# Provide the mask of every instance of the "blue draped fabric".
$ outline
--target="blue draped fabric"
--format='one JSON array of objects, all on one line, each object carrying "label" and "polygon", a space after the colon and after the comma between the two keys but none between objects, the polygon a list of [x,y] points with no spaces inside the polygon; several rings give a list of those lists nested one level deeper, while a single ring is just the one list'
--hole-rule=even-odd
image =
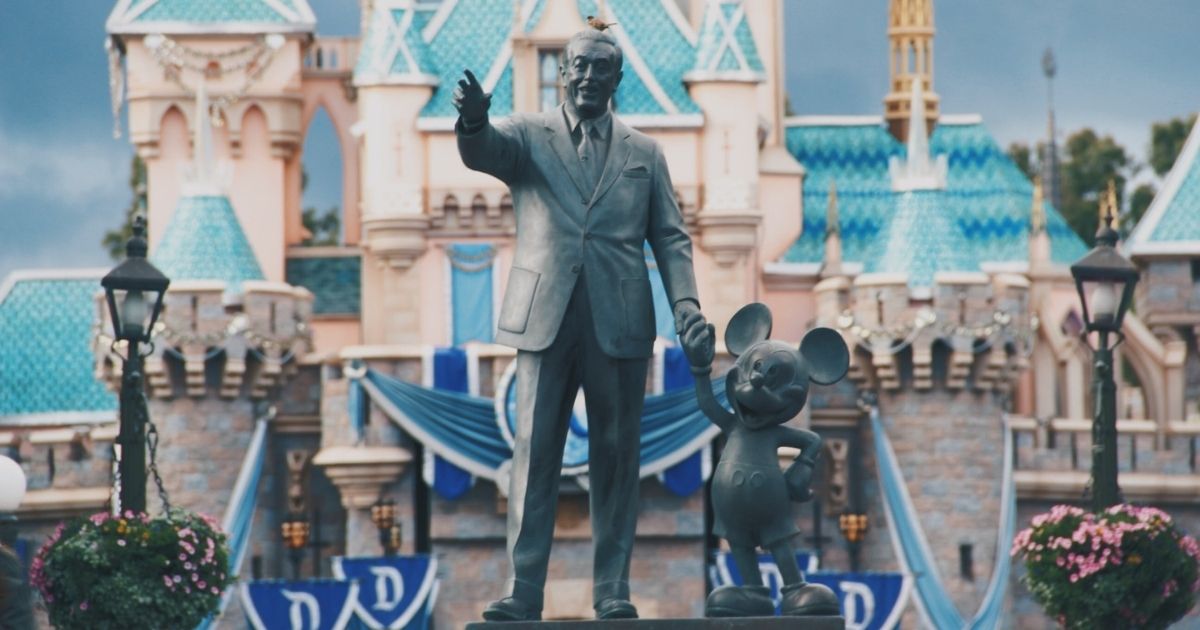
[{"label": "blue draped fabric", "polygon": [[[433,363],[433,384],[436,389],[467,394],[469,389],[467,369],[467,353],[460,348],[439,348],[435,351]],[[433,473],[430,482],[437,493],[445,499],[454,500],[465,494],[473,486],[473,478],[471,474],[436,454],[432,454],[433,460]]]},{"label": "blue draped fabric", "polygon": [[494,255],[494,247],[488,244],[468,243],[458,243],[445,247],[451,263],[451,306],[453,321],[452,343],[456,346],[472,341],[489,343],[493,341],[493,278],[492,259]]},{"label": "blue draped fabric", "polygon": [[[369,369],[362,381],[373,403],[428,449],[471,474],[495,480],[499,469],[512,455],[511,449],[500,433],[493,400],[460,393],[422,387]],[[646,397],[642,419],[641,458],[641,477],[653,475],[676,464],[706,445],[719,433],[719,429],[708,421],[699,407],[694,392],[682,389],[661,395]],[[725,402],[724,378],[713,381],[718,401]]]},{"label": "blue draped fabric", "polygon": [[[267,419],[261,418],[257,420],[240,470],[231,494],[231,499],[222,522],[222,529],[226,533],[229,550],[229,573],[237,575],[247,553],[256,505],[258,487],[263,467],[267,429]],[[224,612],[233,593],[231,588],[222,597],[216,617],[220,617]],[[207,630],[211,625],[214,618],[208,618],[197,626],[197,630]]]},{"label": "blue draped fabric", "polygon": [[[704,449],[702,448],[678,464],[665,470],[662,475],[662,484],[676,496],[689,496],[704,486],[705,479],[704,460]],[[669,346],[664,349],[663,366],[663,377],[664,391],[694,390],[694,378],[690,366],[680,346]]]},{"label": "blue draped fabric", "polygon": [[362,387],[356,378],[349,381],[347,396],[348,413],[350,422],[355,434],[356,441],[361,441],[365,434],[366,417],[365,410],[365,395]]},{"label": "blue draped fabric", "polygon": [[656,324],[656,336],[669,340],[675,340],[676,336],[673,312],[659,271],[652,251],[648,243],[644,243],[644,254],[649,273]]},{"label": "blue draped fabric", "polygon": [[873,407],[870,414],[874,439],[874,448],[889,527],[902,569],[913,578],[916,588],[917,604],[927,624],[939,630],[998,628],[1011,567],[1008,549],[1015,527],[1015,489],[1012,476],[1012,437],[1006,425],[1004,433],[1005,445],[1001,505],[1001,519],[997,540],[996,566],[979,610],[969,623],[964,620],[950,598],[941,580],[936,564],[907,489],[904,478],[877,409]]}]

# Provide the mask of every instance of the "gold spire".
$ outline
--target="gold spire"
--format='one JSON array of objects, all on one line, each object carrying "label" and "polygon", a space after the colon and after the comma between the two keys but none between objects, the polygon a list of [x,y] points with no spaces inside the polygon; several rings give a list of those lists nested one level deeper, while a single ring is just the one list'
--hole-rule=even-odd
[{"label": "gold spire", "polygon": [[838,210],[838,202],[836,185],[836,181],[831,178],[828,198],[826,216],[826,224],[825,237],[827,241],[832,236],[840,236],[840,222]]},{"label": "gold spire", "polygon": [[933,88],[933,55],[934,21],[933,0],[889,0],[888,36],[889,40],[889,91],[884,100],[886,121],[892,134],[903,143],[907,138],[907,128],[909,124],[911,94],[914,81],[921,81],[927,131],[931,132],[939,116],[939,98]]},{"label": "gold spire", "polygon": [[1042,180],[1040,176],[1036,176],[1034,179],[1033,198],[1031,211],[1030,228],[1030,233],[1034,235],[1040,234],[1046,231],[1046,217],[1044,205],[1044,197]]},{"label": "gold spire", "polygon": [[1116,191],[1115,179],[1110,178],[1105,193],[1101,196],[1098,210],[1100,226],[1107,225],[1110,217],[1114,219],[1119,215],[1119,204]]}]

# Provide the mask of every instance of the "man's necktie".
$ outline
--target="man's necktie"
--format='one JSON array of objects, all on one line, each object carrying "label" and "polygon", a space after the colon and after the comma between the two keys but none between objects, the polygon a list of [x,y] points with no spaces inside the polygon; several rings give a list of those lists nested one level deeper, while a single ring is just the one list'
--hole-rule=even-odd
[{"label": "man's necktie", "polygon": [[595,137],[596,131],[594,125],[585,121],[580,123],[581,139],[577,149],[589,191],[593,191],[598,183],[603,165],[599,155],[599,148]]}]

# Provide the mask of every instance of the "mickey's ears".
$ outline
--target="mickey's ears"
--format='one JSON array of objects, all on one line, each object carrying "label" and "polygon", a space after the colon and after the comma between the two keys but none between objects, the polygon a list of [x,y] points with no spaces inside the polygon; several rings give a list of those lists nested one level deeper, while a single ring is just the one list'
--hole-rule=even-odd
[{"label": "mickey's ears", "polygon": [[800,352],[808,365],[810,380],[821,385],[830,385],[842,379],[848,371],[849,359],[849,351],[841,335],[831,328],[819,327],[807,332],[800,345]]},{"label": "mickey's ears", "polygon": [[753,345],[769,338],[772,327],[772,318],[769,308],[764,304],[755,302],[745,305],[733,316],[728,325],[725,334],[725,342],[727,350],[734,356],[741,355]]}]

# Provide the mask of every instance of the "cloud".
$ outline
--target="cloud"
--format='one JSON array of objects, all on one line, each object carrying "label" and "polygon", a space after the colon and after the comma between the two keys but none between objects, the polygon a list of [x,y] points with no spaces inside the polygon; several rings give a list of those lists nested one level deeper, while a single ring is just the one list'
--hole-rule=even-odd
[{"label": "cloud", "polygon": [[100,243],[104,232],[118,225],[131,194],[128,188],[130,146],[122,141],[108,143],[79,141],[69,137],[40,137],[35,140],[0,130],[0,279],[15,269],[51,267],[57,268],[107,266],[110,262]]},{"label": "cloud", "polygon": [[94,144],[79,144],[74,140],[40,138],[36,140],[15,137],[0,128],[0,197],[0,205],[8,198],[23,197],[39,199],[50,203],[75,205],[100,198],[118,197],[125,191],[128,174],[127,154],[114,147]]}]

